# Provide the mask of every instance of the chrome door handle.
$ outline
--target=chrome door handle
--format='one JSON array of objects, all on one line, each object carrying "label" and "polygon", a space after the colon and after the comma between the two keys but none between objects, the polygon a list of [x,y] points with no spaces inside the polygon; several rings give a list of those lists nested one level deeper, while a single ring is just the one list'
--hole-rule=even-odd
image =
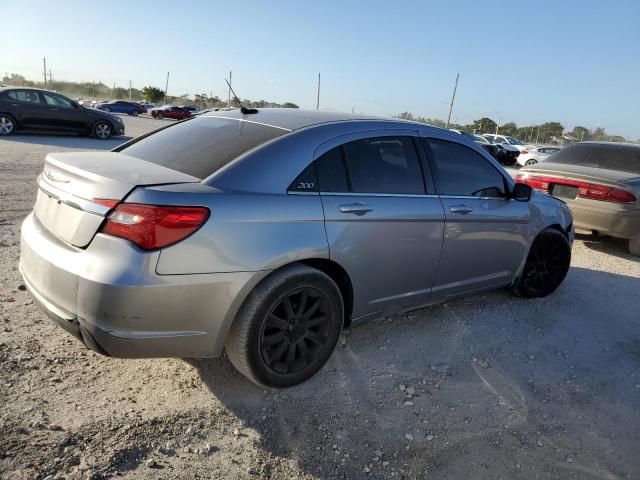
[{"label": "chrome door handle", "polygon": [[339,211],[342,213],[347,213],[354,214],[360,216],[372,211],[374,209],[361,202],[357,202],[352,204],[342,205],[339,206]]},{"label": "chrome door handle", "polygon": [[470,207],[466,205],[455,205],[450,207],[450,211],[453,213],[457,213],[465,215],[473,211],[474,210]]}]

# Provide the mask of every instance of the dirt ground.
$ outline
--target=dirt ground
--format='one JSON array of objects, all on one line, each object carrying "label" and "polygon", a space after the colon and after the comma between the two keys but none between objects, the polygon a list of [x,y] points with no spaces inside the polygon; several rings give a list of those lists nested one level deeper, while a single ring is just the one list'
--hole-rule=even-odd
[{"label": "dirt ground", "polygon": [[[133,479],[295,478],[582,479],[640,479],[640,259],[629,256],[622,241],[579,236],[568,278],[556,293],[542,300],[520,300],[503,291],[473,296],[403,316],[371,322],[346,332],[327,366],[313,379],[298,387],[276,393],[260,390],[236,373],[226,358],[209,360],[179,359],[121,360],[96,355],[53,324],[34,304],[23,287],[18,268],[20,223],[35,203],[35,181],[48,151],[114,148],[123,139],[104,142],[86,138],[20,135],[0,141],[0,477],[8,479],[96,479],[118,477]],[[146,118],[126,118],[128,134],[135,136],[164,123]]]}]

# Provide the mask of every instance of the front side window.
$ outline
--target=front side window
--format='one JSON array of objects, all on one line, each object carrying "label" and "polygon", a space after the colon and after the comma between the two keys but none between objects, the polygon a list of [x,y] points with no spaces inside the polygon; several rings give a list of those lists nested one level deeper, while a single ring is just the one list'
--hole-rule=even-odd
[{"label": "front side window", "polygon": [[426,148],[431,150],[436,171],[436,184],[439,195],[451,195],[489,197],[503,197],[505,193],[505,180],[501,173],[483,157],[472,149],[458,143],[436,139],[422,139]]},{"label": "front side window", "polygon": [[361,193],[417,194],[425,194],[424,182],[418,155],[411,137],[376,137],[350,142],[344,145],[344,152],[346,157],[352,192]]},{"label": "front side window", "polygon": [[37,92],[28,90],[14,90],[9,92],[7,96],[13,100],[30,103],[41,103]]},{"label": "front side window", "polygon": [[71,109],[73,105],[69,100],[61,96],[48,93],[42,93],[43,96],[47,105],[52,106]]}]

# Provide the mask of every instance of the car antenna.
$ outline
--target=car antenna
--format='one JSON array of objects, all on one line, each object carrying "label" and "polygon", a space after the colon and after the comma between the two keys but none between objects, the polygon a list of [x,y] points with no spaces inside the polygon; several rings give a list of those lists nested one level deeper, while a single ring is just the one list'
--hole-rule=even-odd
[{"label": "car antenna", "polygon": [[235,101],[240,105],[240,110],[242,114],[254,114],[258,113],[258,110],[254,108],[248,108],[244,107],[232,88],[231,85],[227,79],[225,77],[225,81],[227,84],[234,97]]}]

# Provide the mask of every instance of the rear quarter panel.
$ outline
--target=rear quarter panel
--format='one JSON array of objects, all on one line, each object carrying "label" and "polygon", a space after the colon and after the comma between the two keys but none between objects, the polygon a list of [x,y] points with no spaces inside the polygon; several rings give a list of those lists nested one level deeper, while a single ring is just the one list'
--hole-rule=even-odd
[{"label": "rear quarter panel", "polygon": [[[260,194],[254,193],[225,193],[211,187],[196,184],[142,189],[133,192],[126,201],[133,202],[180,205],[204,205],[211,210],[210,218],[204,226],[189,238],[173,246],[161,250],[156,273],[163,275],[232,272],[251,272],[274,269],[289,263],[308,258],[328,258],[329,254],[324,224],[322,205],[319,195]],[[182,192],[170,192],[179,188]]]}]

